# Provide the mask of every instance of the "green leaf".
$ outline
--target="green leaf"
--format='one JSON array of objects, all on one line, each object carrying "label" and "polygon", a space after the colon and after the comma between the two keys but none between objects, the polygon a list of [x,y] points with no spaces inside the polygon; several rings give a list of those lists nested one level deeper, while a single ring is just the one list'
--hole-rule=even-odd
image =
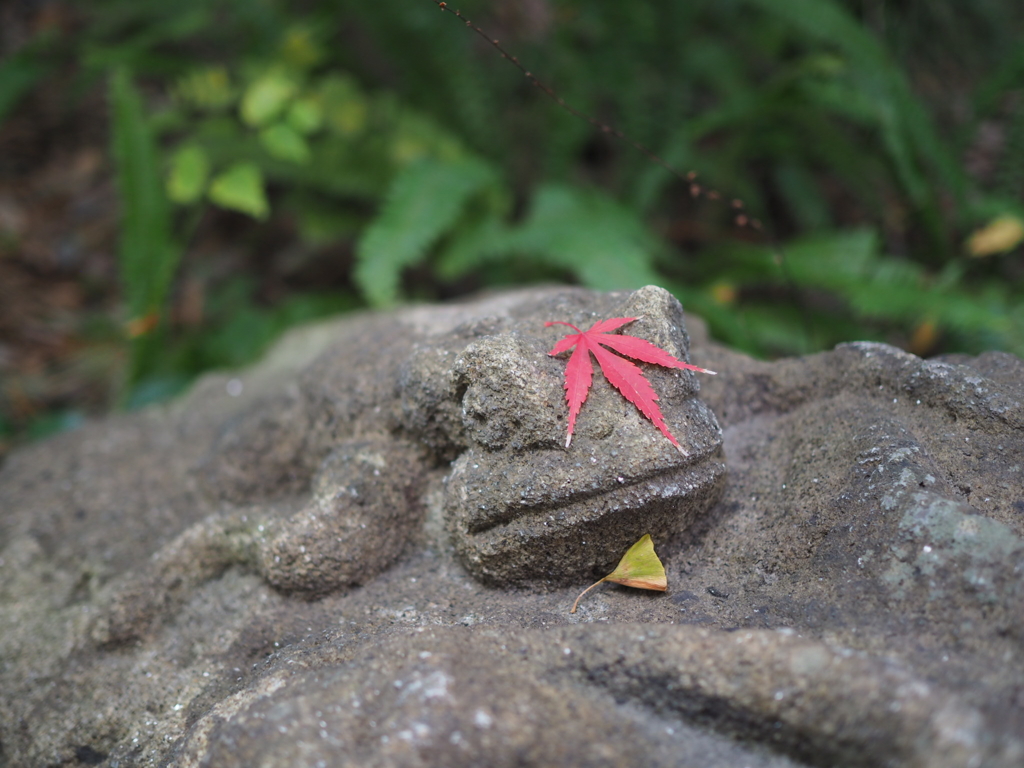
[{"label": "green leaf", "polygon": [[786,264],[792,277],[799,283],[817,288],[826,287],[843,293],[852,282],[862,281],[872,276],[871,270],[877,258],[878,238],[874,230],[867,227],[842,231],[831,231],[812,234],[787,244],[785,251]]},{"label": "green leaf", "polygon": [[269,206],[265,194],[262,173],[253,162],[239,162],[214,178],[209,191],[209,199],[222,207],[245,213],[257,219],[263,219],[269,214]]},{"label": "green leaf", "polygon": [[381,212],[365,231],[357,246],[356,255],[355,280],[371,304],[382,307],[398,300],[401,269],[420,262],[434,243],[455,224],[469,199],[487,185],[495,183],[497,175],[491,166],[477,159],[465,159],[454,162],[443,162],[428,158],[406,167],[394,179]]},{"label": "green leaf", "polygon": [[297,89],[295,81],[284,72],[279,70],[272,70],[250,84],[243,96],[240,111],[242,119],[245,123],[253,127],[260,127],[268,123],[279,115],[294,95]]},{"label": "green leaf", "polygon": [[36,84],[43,77],[50,71],[52,65],[32,50],[32,46],[26,46],[26,49],[19,52],[0,62],[0,123],[5,117]]},{"label": "green leaf", "polygon": [[308,97],[294,101],[289,108],[286,117],[288,125],[300,134],[307,135],[313,133],[322,127],[324,120],[323,110],[318,100],[314,98]]},{"label": "green leaf", "polygon": [[351,78],[346,76],[334,75],[326,77],[319,88],[319,94],[327,124],[332,131],[344,137],[350,137],[361,132],[366,125],[369,113],[369,106],[365,97]]},{"label": "green leaf", "polygon": [[603,582],[612,582],[635,588],[659,591],[667,591],[667,579],[664,567],[654,550],[654,546],[650,534],[645,534],[642,538],[629,548],[614,571],[586,589],[578,596],[570,612],[575,613],[581,598],[588,592]]},{"label": "green leaf", "polygon": [[179,204],[188,204],[196,202],[202,195],[205,189],[209,174],[209,161],[206,153],[201,146],[193,144],[186,144],[178,149],[172,157],[170,175],[167,182],[167,194],[172,201]]},{"label": "green leaf", "polygon": [[158,309],[165,296],[180,254],[171,241],[170,210],[158,169],[157,150],[153,135],[145,116],[141,99],[125,70],[119,70],[111,77],[111,90],[113,154],[117,165],[117,179],[122,208],[121,235],[119,252],[121,274],[132,318],[137,319]]},{"label": "green leaf", "polygon": [[140,96],[126,71],[120,68],[110,78],[110,95],[113,149],[122,212],[119,249],[120,274],[130,314],[128,328],[133,340],[130,379],[137,380],[149,359],[155,354],[157,338],[153,331],[160,327],[160,315],[182,252],[171,239],[170,208],[158,167],[157,148]]},{"label": "green leaf", "polygon": [[271,156],[275,158],[300,164],[306,164],[312,156],[309,147],[304,137],[288,124],[284,123],[275,123],[261,130],[259,137],[262,144]]},{"label": "green leaf", "polygon": [[326,54],[313,29],[304,25],[299,25],[288,30],[281,44],[281,53],[284,59],[291,66],[301,70],[307,70],[322,61]]},{"label": "green leaf", "polygon": [[493,221],[482,221],[476,228],[457,240],[445,255],[441,267],[445,274],[454,275],[485,262],[513,261],[528,256],[548,266],[553,265],[573,273],[587,286],[600,290],[633,289],[662,282],[653,268],[653,254],[662,247],[635,213],[603,194],[593,193],[562,185],[550,184],[539,187],[527,218],[519,227],[505,227]]},{"label": "green leaf", "polygon": [[228,71],[224,66],[219,65],[195,69],[179,78],[172,91],[178,101],[202,110],[215,111],[228,107],[236,97]]},{"label": "green leaf", "polygon": [[590,193],[560,185],[548,185],[540,188],[519,238],[523,245],[533,245],[539,254],[575,272],[586,286],[599,290],[633,289],[660,282],[651,265],[653,252],[658,246],[643,223],[636,215],[607,196]]},{"label": "green leaf", "polygon": [[[937,192],[944,186],[961,200],[965,197],[966,178],[956,159],[956,154],[943,145],[922,103],[913,92],[906,76],[889,55],[880,41],[841,4],[832,0],[789,0],[783,3],[772,0],[749,0],[756,6],[802,33],[809,40],[835,47],[846,59],[857,100],[869,106],[883,146],[897,176],[910,198],[930,216],[927,223],[940,244],[947,241],[940,234],[946,224],[934,213],[942,209]],[[929,177],[938,177],[940,185]]]}]

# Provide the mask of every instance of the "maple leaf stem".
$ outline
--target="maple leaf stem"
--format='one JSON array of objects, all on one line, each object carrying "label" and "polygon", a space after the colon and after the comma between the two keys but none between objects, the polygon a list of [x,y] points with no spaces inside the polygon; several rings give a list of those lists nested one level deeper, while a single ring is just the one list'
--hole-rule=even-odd
[{"label": "maple leaf stem", "polygon": [[544,323],[545,327],[549,327],[556,324],[559,324],[567,326],[573,329],[578,333],[582,333],[581,329],[574,325],[570,323],[563,321],[547,321]]}]

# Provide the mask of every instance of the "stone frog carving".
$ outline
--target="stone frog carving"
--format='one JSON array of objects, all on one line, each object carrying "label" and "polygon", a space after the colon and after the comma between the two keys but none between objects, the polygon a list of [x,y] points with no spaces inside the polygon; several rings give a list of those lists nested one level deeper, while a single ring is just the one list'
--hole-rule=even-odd
[{"label": "stone frog carving", "polygon": [[391,315],[370,315],[343,325],[344,332],[291,386],[264,396],[229,421],[193,472],[215,512],[183,532],[152,557],[145,573],[132,575],[92,634],[99,642],[114,642],[134,635],[198,581],[210,578],[232,563],[251,567],[278,590],[313,597],[366,581],[390,565],[424,521],[424,489],[442,487],[444,527],[460,561],[474,577],[490,585],[551,588],[602,576],[632,543],[646,533],[666,544],[721,496],[725,477],[721,430],[711,410],[697,398],[698,385],[692,372],[651,368],[647,372],[668,424],[684,448],[682,454],[598,373],[569,448],[564,447],[567,415],[563,386],[565,361],[546,354],[562,333],[544,326],[544,320],[566,320],[583,327],[609,316],[639,317],[626,330],[685,360],[689,347],[681,306],[668,292],[652,286],[630,293],[597,294],[577,289],[513,294],[487,304],[490,315],[479,316],[474,305],[414,309]]}]

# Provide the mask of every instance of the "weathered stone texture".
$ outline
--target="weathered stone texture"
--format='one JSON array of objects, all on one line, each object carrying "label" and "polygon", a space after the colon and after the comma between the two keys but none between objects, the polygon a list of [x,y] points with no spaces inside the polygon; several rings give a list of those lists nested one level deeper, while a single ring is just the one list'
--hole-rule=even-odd
[{"label": "weathered stone texture", "polygon": [[[856,343],[804,358],[759,362],[714,345],[691,319],[692,349],[677,302],[658,288],[630,295],[556,289],[497,295],[473,303],[357,317],[294,333],[252,371],[207,377],[173,406],[96,423],[12,455],[0,476],[0,766],[702,766],[1020,766],[1024,759],[1024,362],[1002,353],[924,361],[883,344]],[[562,332],[542,322],[565,319],[582,327],[609,316],[640,316],[625,330],[720,373],[715,377],[649,369],[669,426],[688,452],[683,456],[597,375],[570,449],[565,449],[564,361],[546,355]],[[651,532],[669,573],[667,595],[603,585],[569,615],[574,596],[645,532]]]}]

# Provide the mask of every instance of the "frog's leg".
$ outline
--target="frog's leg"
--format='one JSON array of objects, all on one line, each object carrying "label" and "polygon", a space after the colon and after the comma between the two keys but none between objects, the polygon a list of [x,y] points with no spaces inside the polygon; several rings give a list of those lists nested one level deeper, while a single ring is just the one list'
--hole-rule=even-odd
[{"label": "frog's leg", "polygon": [[159,618],[175,612],[196,588],[235,565],[256,570],[279,591],[312,598],[370,580],[395,561],[422,517],[419,501],[423,462],[417,447],[380,435],[344,441],[327,457],[314,481],[310,498],[300,510],[284,520],[274,508],[253,506],[241,511],[213,515],[193,525],[154,554],[144,570],[123,576],[89,633],[93,643],[112,647],[141,638]]},{"label": "frog's leg", "polygon": [[350,439],[337,447],[324,461],[314,482],[310,501],[303,509],[279,524],[258,542],[258,569],[268,582],[282,591],[314,597],[351,585],[364,583],[390,566],[399,555],[422,518],[420,499],[424,463],[421,450],[412,444],[377,435]]},{"label": "frog's leg", "polygon": [[254,531],[259,527],[259,510],[254,514],[214,514],[191,526],[155,553],[141,572],[129,572],[115,585],[111,597],[89,629],[90,639],[99,646],[114,646],[143,637],[156,619],[177,609],[194,589],[203,583],[217,577],[231,565],[253,563],[255,548]]}]

